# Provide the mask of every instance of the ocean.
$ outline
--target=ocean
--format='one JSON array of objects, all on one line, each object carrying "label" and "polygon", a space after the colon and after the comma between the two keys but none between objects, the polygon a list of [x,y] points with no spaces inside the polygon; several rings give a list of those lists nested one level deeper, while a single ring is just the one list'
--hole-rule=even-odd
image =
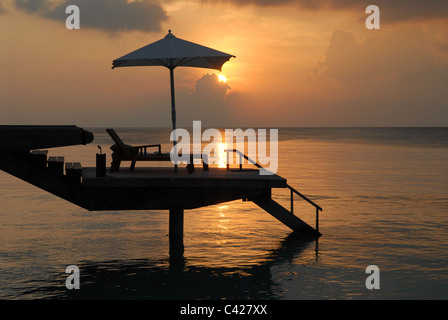
[{"label": "ocean", "polygon": [[[322,207],[319,225],[322,235],[318,240],[304,241],[285,226],[251,202],[236,201],[185,211],[184,257],[172,257],[169,253],[167,211],[113,211],[91,212],[85,210],[0,171],[0,299],[161,299],[168,300],[191,299],[309,300],[384,299],[389,300],[448,299],[448,128],[279,128],[278,157],[279,161],[277,174],[287,179],[289,184]],[[63,155],[68,162],[80,161],[85,167],[94,166],[99,144],[110,162],[110,147],[113,143],[104,128],[84,128],[95,134],[95,140],[89,145],[49,149],[49,155]],[[115,128],[126,144],[162,143],[164,151],[170,151],[169,128]],[[296,215],[314,227],[315,209],[297,198],[294,203]],[[79,269],[80,289],[68,290],[65,285],[69,274],[65,272],[68,265],[76,265]],[[272,198],[289,207],[289,191],[275,188]],[[377,289],[366,286],[370,274],[365,270],[372,265],[377,266]]]}]

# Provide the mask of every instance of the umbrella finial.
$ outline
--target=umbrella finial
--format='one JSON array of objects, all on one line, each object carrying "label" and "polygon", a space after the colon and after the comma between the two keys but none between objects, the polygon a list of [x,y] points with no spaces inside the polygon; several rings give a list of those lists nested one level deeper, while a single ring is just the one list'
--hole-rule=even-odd
[{"label": "umbrella finial", "polygon": [[171,32],[171,28],[170,30],[169,28],[168,33],[165,37],[165,38],[169,37],[167,38],[175,37]]}]

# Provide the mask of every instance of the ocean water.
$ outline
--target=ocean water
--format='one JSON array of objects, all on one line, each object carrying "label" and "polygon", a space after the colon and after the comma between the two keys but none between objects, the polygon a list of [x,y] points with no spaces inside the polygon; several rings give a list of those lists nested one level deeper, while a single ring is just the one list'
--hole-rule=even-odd
[{"label": "ocean water", "polygon": [[[169,255],[167,211],[117,211],[89,212],[0,171],[0,299],[273,299],[278,300],[315,299],[448,299],[448,128],[280,128],[278,149],[279,165],[277,174],[287,179],[289,184],[323,207],[320,217],[320,230],[323,235],[316,241],[305,241],[251,202],[236,201],[185,211],[184,252],[182,257]],[[94,166],[99,144],[110,160],[109,146],[113,143],[103,128],[86,128],[95,134],[95,141],[89,145],[50,149],[50,155],[63,155],[67,161],[81,161],[84,166]],[[116,128],[125,143],[138,144],[163,143],[163,150],[170,151],[169,129],[136,129]],[[65,268],[75,264],[80,270],[80,290],[67,290]],[[295,214],[314,226],[315,209],[296,198]],[[379,289],[366,289],[366,269],[370,264],[379,268]],[[275,188],[273,198],[289,207],[289,191]]]}]

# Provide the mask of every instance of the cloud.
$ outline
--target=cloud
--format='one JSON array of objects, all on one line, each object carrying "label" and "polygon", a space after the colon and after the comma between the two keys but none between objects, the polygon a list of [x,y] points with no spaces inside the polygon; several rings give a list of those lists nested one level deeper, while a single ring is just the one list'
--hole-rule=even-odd
[{"label": "cloud", "polygon": [[36,14],[44,18],[64,22],[67,17],[65,10],[68,5],[75,5],[79,7],[80,11],[81,28],[91,28],[114,32],[127,31],[132,31],[157,32],[161,31],[161,24],[168,19],[167,14],[160,4],[154,1],[139,1],[129,2],[125,0],[66,0],[57,3],[47,0],[15,0],[14,3],[16,8],[31,14]]},{"label": "cloud", "polygon": [[437,46],[438,49],[443,52],[448,52],[448,41],[441,41],[443,42],[439,42]]},{"label": "cloud", "polygon": [[448,65],[437,64],[432,47],[431,40],[427,34],[416,28],[408,27],[397,29],[385,36],[368,38],[362,43],[357,43],[352,33],[339,30],[333,33],[324,59],[320,62],[314,84],[328,85],[329,91],[333,90],[335,94],[333,106],[339,111],[339,115],[348,119],[352,119],[354,123],[366,123],[371,125],[398,122],[410,125],[421,124],[434,124],[445,125],[448,118],[448,110],[446,106],[448,99],[448,93],[445,87],[448,82]]},{"label": "cloud", "polygon": [[179,124],[187,127],[192,126],[192,120],[201,120],[204,127],[208,126],[209,127],[224,125],[229,122],[229,111],[227,99],[231,89],[228,84],[220,81],[215,73],[207,73],[197,80],[193,92],[181,94],[179,94],[178,104],[177,104]]},{"label": "cloud", "polygon": [[0,14],[6,13],[7,12],[6,8],[5,8],[3,3],[0,3]]},{"label": "cloud", "polygon": [[195,90],[192,96],[208,99],[218,97],[224,98],[228,92],[231,88],[227,83],[219,81],[218,76],[214,73],[210,74],[204,74],[202,78],[196,81]]},{"label": "cloud", "polygon": [[338,30],[333,33],[325,58],[320,64],[322,75],[333,78],[341,82],[349,84],[356,84],[376,81],[376,79],[383,79],[387,75],[394,74],[395,77],[404,81],[414,76],[420,78],[425,75],[431,75],[441,68],[435,66],[434,59],[430,51],[431,46],[430,41],[425,33],[418,29],[402,29],[400,30],[395,30],[388,35],[383,37],[375,37],[367,38],[364,43],[357,43],[352,33]]},{"label": "cloud", "polygon": [[372,2],[371,0],[281,0],[221,0],[221,2],[231,3],[242,6],[253,5],[264,7],[285,6],[294,6],[301,9],[317,11],[326,9],[333,10],[348,10],[358,12],[365,19],[365,9],[368,5],[375,4],[380,8],[382,20],[386,22],[395,22],[409,20],[423,20],[435,18],[440,18],[447,19],[448,5],[448,1],[444,0],[429,0],[425,1],[419,0],[376,0]]}]

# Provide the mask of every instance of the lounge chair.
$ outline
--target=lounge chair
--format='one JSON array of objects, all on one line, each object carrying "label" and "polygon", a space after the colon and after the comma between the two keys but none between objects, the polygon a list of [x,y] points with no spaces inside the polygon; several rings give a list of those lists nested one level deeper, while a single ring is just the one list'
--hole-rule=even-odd
[{"label": "lounge chair", "polygon": [[[119,171],[121,161],[131,161],[130,171],[133,171],[135,167],[136,161],[171,161],[169,153],[161,153],[161,145],[157,144],[137,146],[132,146],[124,144],[123,142],[116,132],[112,129],[106,129],[107,132],[111,137],[115,143],[111,148],[112,152],[112,161],[111,165],[110,172],[115,172]],[[153,147],[157,147],[159,149],[157,151],[152,153],[147,153],[148,149]]]}]

